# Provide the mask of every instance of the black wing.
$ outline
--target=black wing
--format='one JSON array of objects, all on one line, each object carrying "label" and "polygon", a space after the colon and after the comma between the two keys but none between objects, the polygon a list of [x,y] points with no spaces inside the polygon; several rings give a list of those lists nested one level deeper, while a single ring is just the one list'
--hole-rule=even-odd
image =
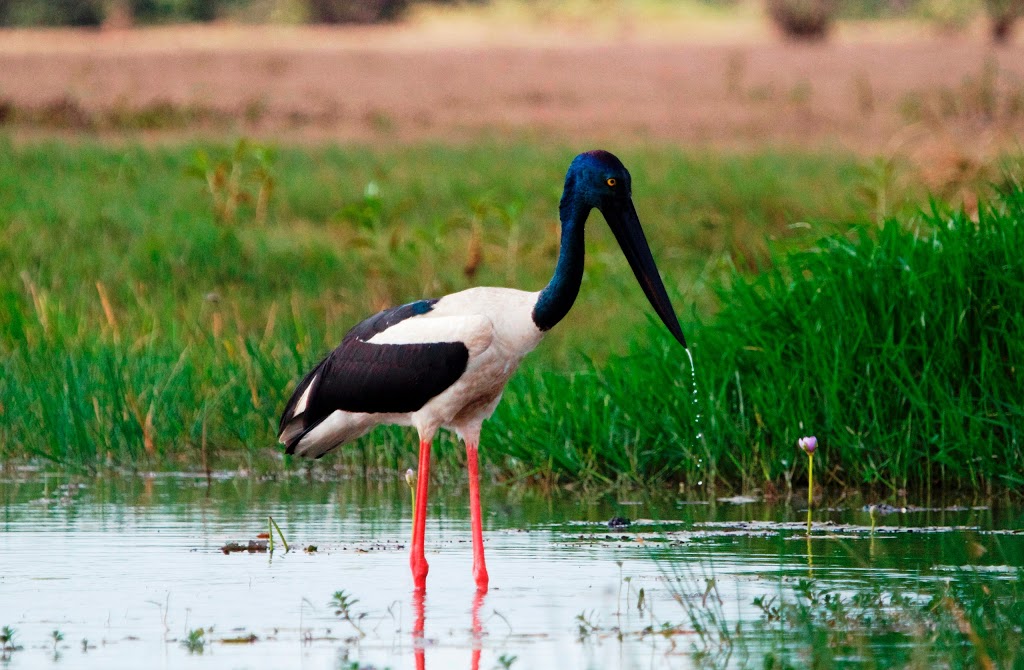
[{"label": "black wing", "polygon": [[280,439],[288,445],[288,453],[292,453],[300,437],[337,410],[372,413],[403,413],[416,411],[459,379],[467,367],[469,351],[463,342],[445,342],[402,344],[371,344],[366,341],[377,334],[406,319],[429,312],[437,300],[423,300],[380,312],[358,324],[347,333],[340,345],[307,374],[297,386],[282,415],[279,428]]}]

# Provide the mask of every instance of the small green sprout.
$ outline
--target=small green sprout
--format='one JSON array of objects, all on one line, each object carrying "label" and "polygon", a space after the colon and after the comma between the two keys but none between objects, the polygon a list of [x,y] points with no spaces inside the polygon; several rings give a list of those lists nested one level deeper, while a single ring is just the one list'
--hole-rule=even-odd
[{"label": "small green sprout", "polygon": [[353,626],[362,637],[366,634],[364,632],[358,623],[368,615],[365,612],[361,613],[353,613],[353,606],[360,601],[352,597],[343,590],[334,593],[328,605],[335,610],[334,614]]},{"label": "small green sprout", "polygon": [[22,648],[15,643],[16,632],[14,628],[6,625],[0,628],[0,660],[9,660],[11,653]]},{"label": "small green sprout", "polygon": [[205,632],[203,628],[197,628],[189,631],[185,640],[182,641],[182,645],[188,650],[190,654],[203,654],[205,646]]},{"label": "small green sprout", "polygon": [[593,618],[594,614],[584,611],[577,615],[576,619],[578,626],[578,639],[580,642],[584,641],[592,635],[600,631],[600,625]]}]

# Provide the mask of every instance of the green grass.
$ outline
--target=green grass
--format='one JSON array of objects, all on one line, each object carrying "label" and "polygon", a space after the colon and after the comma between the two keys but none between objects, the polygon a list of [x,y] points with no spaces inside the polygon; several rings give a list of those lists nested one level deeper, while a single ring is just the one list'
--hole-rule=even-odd
[{"label": "green grass", "polygon": [[[652,327],[653,344],[587,372],[567,377],[544,372],[520,376],[497,415],[498,432],[516,424],[519,416],[544,416],[511,452],[518,462],[573,477],[583,472],[600,479],[680,479],[697,489],[713,485],[777,488],[806,478],[806,461],[796,447],[799,436],[816,434],[820,445],[816,460],[826,488],[863,487],[928,490],[1020,488],[1022,484],[1024,425],[1024,344],[1017,335],[1024,326],[1024,192],[1012,184],[995,202],[982,206],[976,219],[938,207],[903,221],[891,220],[826,238],[805,251],[780,254],[774,267],[748,280],[737,274],[721,294],[723,308],[712,320],[688,327],[695,357],[699,394],[694,404],[687,358],[657,324]],[[551,434],[566,438],[544,448]]]},{"label": "green grass", "polygon": [[813,578],[781,578],[777,591],[754,597],[752,603],[761,616],[752,622],[742,622],[722,605],[714,578],[699,579],[673,571],[674,579],[669,582],[688,622],[679,628],[693,630],[691,649],[695,663],[701,667],[825,668],[844,667],[893,668],[1019,668],[1024,617],[1021,571],[993,574],[971,568],[959,568],[941,580],[921,580],[918,584],[861,586],[855,589],[833,588]]},{"label": "green grass", "polygon": [[[1019,486],[1019,412],[1013,404],[1020,348],[1005,335],[1019,326],[1018,202],[1011,198],[984,214],[978,228],[962,217],[913,218],[911,180],[878,179],[878,166],[841,155],[713,155],[642,146],[619,152],[633,173],[636,204],[695,348],[700,393],[694,406],[686,357],[646,324],[646,303],[600,217],[591,220],[586,276],[578,305],[514,380],[494,421],[484,427],[485,457],[500,475],[527,479],[647,482],[682,480],[691,486],[780,484],[802,474],[794,455],[797,436],[816,432],[823,441],[825,484]],[[359,319],[385,306],[483,284],[539,288],[549,279],[557,252],[557,204],[565,167],[577,149],[525,144],[308,149],[197,145],[151,148],[52,143],[22,146],[0,143],[0,458],[8,462],[31,459],[74,468],[278,467],[273,437],[279,412],[295,381]],[[382,430],[342,454],[346,464],[405,469],[415,443],[406,430]],[[852,226],[878,213],[880,202],[901,220],[877,230]],[[436,450],[442,462],[459,463],[460,449],[445,441]],[[794,256],[825,234],[839,235]],[[704,412],[698,441],[694,411]]]}]

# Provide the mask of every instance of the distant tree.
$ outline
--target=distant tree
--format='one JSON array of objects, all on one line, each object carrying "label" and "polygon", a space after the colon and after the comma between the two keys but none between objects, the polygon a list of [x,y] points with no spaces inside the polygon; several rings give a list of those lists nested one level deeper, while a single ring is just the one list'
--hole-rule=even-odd
[{"label": "distant tree", "polygon": [[0,24],[25,26],[42,25],[60,25],[93,26],[99,25],[104,14],[101,0],[0,0]]},{"label": "distant tree", "polygon": [[837,11],[837,0],[767,0],[767,10],[771,19],[787,37],[805,40],[823,39],[828,33]]},{"label": "distant tree", "polygon": [[991,27],[993,40],[998,43],[1005,43],[1010,39],[1014,25],[1018,18],[1024,16],[1024,0],[985,0],[986,8],[992,23]]},{"label": "distant tree", "polygon": [[217,18],[221,2],[229,0],[129,0],[135,18],[141,23],[162,23],[180,21],[211,21]]},{"label": "distant tree", "polygon": [[214,21],[218,16],[218,12],[220,3],[216,0],[188,0],[184,3],[187,14],[190,19],[197,21]]},{"label": "distant tree", "polygon": [[395,20],[400,17],[409,4],[409,0],[308,0],[310,20],[315,23],[377,23]]},{"label": "distant tree", "polygon": [[133,6],[131,0],[107,0],[105,7],[103,22],[104,28],[113,29],[121,29],[130,28],[134,23],[134,17]]}]

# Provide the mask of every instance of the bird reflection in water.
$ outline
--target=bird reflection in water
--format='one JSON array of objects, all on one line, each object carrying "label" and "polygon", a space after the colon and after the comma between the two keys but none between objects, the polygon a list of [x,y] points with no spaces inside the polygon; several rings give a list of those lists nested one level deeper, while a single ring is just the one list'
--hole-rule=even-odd
[{"label": "bird reflection in water", "polygon": [[[425,670],[425,639],[424,635],[425,621],[425,591],[421,589],[414,589],[413,594],[414,624],[412,632],[413,646],[416,670]],[[471,631],[472,635],[471,650],[471,670],[479,670],[480,664],[482,638],[484,634],[480,618],[480,613],[486,594],[478,590],[474,596],[471,611]]]}]

